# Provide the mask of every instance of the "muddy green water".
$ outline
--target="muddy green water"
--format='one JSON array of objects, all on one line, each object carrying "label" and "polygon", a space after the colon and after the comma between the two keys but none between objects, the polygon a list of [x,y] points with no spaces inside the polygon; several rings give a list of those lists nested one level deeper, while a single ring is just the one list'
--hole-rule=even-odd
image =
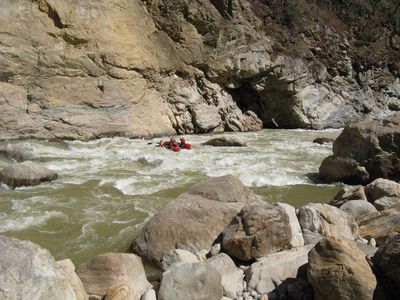
[{"label": "muddy green water", "polygon": [[[331,144],[321,145],[311,143],[315,137],[336,137],[341,131],[265,130],[255,133],[234,133],[249,144],[246,148],[217,148],[202,146],[202,143],[215,136],[205,135],[185,136],[194,146],[192,150],[175,153],[154,146],[159,139],[149,140],[132,140],[123,138],[105,139],[88,142],[68,142],[64,144],[52,142],[33,141],[1,142],[0,147],[21,149],[35,156],[43,165],[59,174],[58,180],[35,187],[22,188],[11,191],[5,186],[0,187],[0,234],[30,240],[48,249],[58,259],[71,258],[77,265],[100,253],[111,251],[125,251],[144,223],[167,203],[184,191],[188,186],[210,177],[232,174],[238,176],[243,183],[272,202],[286,202],[298,207],[310,202],[327,202],[334,196],[340,187],[336,185],[316,184],[313,179],[323,158],[331,153]],[[9,164],[10,160],[0,157],[0,168]]]}]

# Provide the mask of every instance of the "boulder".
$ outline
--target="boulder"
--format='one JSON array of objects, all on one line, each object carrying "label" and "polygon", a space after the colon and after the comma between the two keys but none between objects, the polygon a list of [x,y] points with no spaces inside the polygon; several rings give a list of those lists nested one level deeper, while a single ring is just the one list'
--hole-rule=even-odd
[{"label": "boulder", "polygon": [[212,265],[207,265],[203,263],[184,263],[173,265],[163,273],[158,294],[158,300],[180,300],[195,299],[204,300],[213,299],[218,300],[222,298],[224,294],[224,290],[221,281],[221,276],[217,269]]},{"label": "boulder", "polygon": [[341,206],[340,205],[340,209],[348,213],[353,216],[356,221],[357,221],[361,218],[362,218],[366,215],[377,212],[377,210],[374,205],[373,205],[367,201],[363,200],[352,200],[345,203]]},{"label": "boulder", "polygon": [[177,248],[186,250],[196,253],[200,250],[205,249],[209,252],[214,242],[236,215],[240,212],[242,208],[250,203],[262,201],[260,197],[254,194],[251,190],[246,187],[234,176],[229,175],[224,177],[213,178],[204,182],[192,186],[188,191],[169,203],[147,223],[144,226],[132,244],[132,250],[141,256],[160,264],[163,256],[170,251]]},{"label": "boulder", "polygon": [[239,215],[234,218],[230,225],[225,228],[222,238],[222,246],[224,251],[231,256],[242,261],[250,261],[281,250],[291,248],[292,236],[290,221],[288,216],[285,210],[278,206],[274,206],[267,202],[244,207]]},{"label": "boulder", "polygon": [[212,146],[217,147],[246,147],[247,145],[245,142],[236,137],[230,136],[224,136],[220,137],[214,138],[204,143],[204,145]]},{"label": "boulder", "polygon": [[291,233],[291,237],[290,246],[293,247],[297,247],[302,246],[304,245],[304,241],[301,227],[296,214],[296,209],[292,206],[288,204],[284,203],[277,203],[278,206],[284,210],[287,215],[289,219],[289,224]]},{"label": "boulder", "polygon": [[71,285],[75,293],[77,299],[86,299],[89,297],[88,296],[82,283],[82,282],[76,272],[75,266],[71,260],[69,259],[66,259],[56,262],[57,267],[64,276],[66,281],[68,281]]},{"label": "boulder", "polygon": [[309,281],[313,287],[315,300],[322,300],[369,299],[373,299],[375,289],[377,285],[376,279],[366,259],[364,254],[357,246],[355,242],[345,239],[333,237],[329,237],[320,241],[309,253],[309,263],[307,271]]},{"label": "boulder", "polygon": [[353,217],[349,214],[335,207],[326,204],[312,203],[300,209],[299,208],[298,216],[302,229],[307,229],[311,231],[316,232],[326,237],[331,236],[346,238],[352,240],[354,240],[358,235],[358,227]]},{"label": "boulder", "polygon": [[315,138],[313,141],[313,143],[321,144],[321,145],[329,143],[333,143],[334,141],[335,140],[331,138],[321,137],[317,137],[319,138]]},{"label": "boulder", "polygon": [[246,280],[249,287],[255,290],[260,294],[267,294],[275,290],[278,285],[290,278],[296,278],[300,268],[308,263],[308,252],[312,249],[313,245],[309,245],[300,247],[268,255],[268,256],[260,258],[257,262],[253,263],[246,272]]},{"label": "boulder", "polygon": [[151,284],[147,281],[142,261],[139,257],[133,254],[117,253],[106,253],[97,256],[88,262],[81,265],[77,268],[77,272],[85,287],[89,295],[93,295],[103,297],[108,293],[108,297],[120,295],[125,295],[128,299],[139,300],[146,291],[151,288]]},{"label": "boulder", "polygon": [[50,181],[57,179],[58,175],[57,174],[34,162],[30,161],[23,161],[25,162],[13,164],[5,168],[0,171],[0,182],[2,182],[14,189],[15,188],[23,186],[33,186],[38,185],[43,182]]},{"label": "boulder", "polygon": [[156,293],[154,289],[149,289],[149,290],[145,292],[141,299],[142,300],[157,300]]},{"label": "boulder", "polygon": [[57,263],[48,251],[28,241],[22,241],[12,238],[0,236],[0,299],[8,300],[23,299],[35,300],[44,299],[77,300],[87,300],[87,295],[79,279],[73,271],[74,267],[70,261]]},{"label": "boulder", "polygon": [[319,174],[321,178],[325,181],[330,182],[337,182],[341,181],[347,184],[358,184],[367,182],[369,178],[369,175],[365,168],[357,163],[354,159],[346,158],[335,156],[329,156],[323,160],[319,169]]},{"label": "boulder", "polygon": [[214,266],[219,273],[221,277],[221,284],[223,288],[224,292],[224,296],[235,299],[241,295],[244,288],[243,281],[244,274],[242,270],[236,267],[236,266],[232,259],[225,253],[221,253],[206,260],[206,261],[202,263],[206,266]]},{"label": "boulder", "polygon": [[347,185],[342,188],[330,202],[329,204],[336,207],[340,207],[341,206],[348,201],[353,200],[362,200],[367,201],[367,196],[366,198],[364,187],[361,185],[353,186]]},{"label": "boulder", "polygon": [[321,240],[325,238],[324,236],[314,231],[312,231],[308,229],[303,229],[302,232],[304,240],[304,244],[307,245],[311,244],[314,245],[318,243]]},{"label": "boulder", "polygon": [[387,291],[391,293],[394,297],[398,297],[400,294],[400,234],[396,234],[388,238],[385,243],[381,245],[376,253],[373,258],[374,265],[379,269],[380,278],[383,284]]},{"label": "boulder", "polygon": [[393,233],[398,232],[400,233],[400,213],[398,209],[393,208],[391,209],[385,210],[377,214],[371,214],[369,218],[368,216],[359,223],[359,232],[361,237],[368,239],[374,238],[379,246]]},{"label": "boulder", "polygon": [[[345,127],[343,131],[335,141],[333,147],[333,153],[335,157],[351,159],[361,166],[364,167],[369,175],[369,181],[379,178],[383,178],[395,180],[400,180],[400,151],[398,146],[400,139],[400,113],[398,112],[381,119],[377,119],[369,116],[355,123],[350,124]],[[363,183],[363,181],[359,181],[358,183]]]},{"label": "boulder", "polygon": [[36,158],[33,154],[28,152],[25,150],[15,146],[7,145],[6,147],[2,148],[0,148],[0,156],[2,156],[8,159],[18,162],[22,162],[28,160],[35,160]]},{"label": "boulder", "polygon": [[198,257],[194,254],[186,250],[178,249],[174,249],[170,251],[170,252],[163,256],[161,266],[163,270],[165,270],[172,265],[176,263],[195,262],[199,262],[199,261]]},{"label": "boulder", "polygon": [[387,197],[385,196],[374,201],[373,205],[375,206],[378,211],[382,211],[396,206],[396,207],[400,206],[400,197]]},{"label": "boulder", "polygon": [[365,190],[369,201],[373,203],[378,199],[382,198],[383,197],[400,197],[400,184],[396,182],[387,179],[379,178],[378,178],[366,186]]}]

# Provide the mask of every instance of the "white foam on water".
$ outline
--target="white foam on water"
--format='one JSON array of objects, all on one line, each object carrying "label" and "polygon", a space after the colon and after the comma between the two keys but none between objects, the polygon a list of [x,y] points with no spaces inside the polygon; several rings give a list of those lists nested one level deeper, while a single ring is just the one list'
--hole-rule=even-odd
[{"label": "white foam on water", "polygon": [[0,225],[0,232],[2,233],[12,231],[19,231],[35,226],[43,225],[50,219],[56,217],[66,217],[62,212],[56,211],[43,211],[39,212],[32,212],[28,215],[11,216],[7,219],[3,219]]}]

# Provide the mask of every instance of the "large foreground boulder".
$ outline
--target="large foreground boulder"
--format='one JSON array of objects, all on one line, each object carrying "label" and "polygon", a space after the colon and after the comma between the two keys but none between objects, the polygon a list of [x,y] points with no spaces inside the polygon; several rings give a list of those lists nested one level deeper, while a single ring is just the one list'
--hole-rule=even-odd
[{"label": "large foreground boulder", "polygon": [[48,251],[28,241],[20,241],[16,239],[0,236],[0,299],[5,300],[14,300],[18,299],[25,300],[46,300],[50,299],[65,300],[87,300],[87,295],[79,279],[73,271],[74,267],[71,262],[63,262],[57,263]]},{"label": "large foreground boulder", "polygon": [[[224,231],[222,240],[222,244],[224,251],[233,257],[242,261],[248,261],[265,256],[272,253],[291,248],[293,246],[300,246],[304,245],[303,239],[297,241],[293,239],[292,228],[289,217],[285,210],[281,207],[277,205],[272,205],[268,203],[261,203],[244,207],[239,214]],[[296,222],[299,227],[297,219],[292,221]]]},{"label": "large foreground boulder", "polygon": [[391,293],[395,297],[399,297],[400,293],[400,233],[387,239],[387,241],[380,247],[376,253],[373,258],[374,264],[378,267],[379,271],[380,277],[387,291]]},{"label": "large foreground boulder", "polygon": [[117,253],[106,253],[97,256],[88,262],[81,265],[77,268],[77,272],[90,296],[91,295],[102,297],[106,295],[118,294],[122,294],[126,296],[126,299],[133,300],[140,300],[141,296],[149,289],[151,288],[151,284],[147,281],[143,265],[141,259],[137,256],[133,254]]},{"label": "large foreground boulder", "polygon": [[309,255],[308,278],[313,287],[315,300],[356,300],[360,299],[367,300],[372,300],[377,283],[376,279],[366,259],[364,254],[357,246],[355,242],[344,239],[330,237],[322,240],[310,251]]},{"label": "large foreground boulder", "polygon": [[38,185],[43,182],[50,181],[57,179],[57,174],[38,164],[31,161],[24,161],[24,162],[11,165],[5,168],[0,171],[0,182],[2,182],[14,189],[15,188],[23,186],[33,186]]},{"label": "large foreground boulder", "polygon": [[335,207],[326,204],[312,203],[300,209],[298,213],[300,223],[302,228],[315,232],[327,237],[329,236],[340,237],[352,240],[358,237],[358,227],[353,217],[349,214]]},{"label": "large foreground boulder", "polygon": [[[371,181],[380,177],[393,180],[400,180],[400,113],[398,112],[383,119],[375,119],[369,116],[356,123],[347,125],[343,131],[333,144],[333,155],[334,161],[331,159],[329,166],[335,170],[336,177],[334,179],[355,184],[365,183],[365,180]],[[354,166],[353,170],[364,167],[369,177],[361,176],[355,172],[350,178],[348,176],[349,164],[339,164],[340,161],[352,161]],[[320,169],[320,173],[321,177],[333,180],[333,178],[327,177],[324,171],[328,172],[327,168],[322,166],[328,163],[324,161]],[[333,165],[336,160],[337,166]]]},{"label": "large foreground boulder", "polygon": [[203,249],[210,250],[214,242],[236,215],[240,212],[243,207],[250,203],[262,201],[260,197],[254,194],[251,190],[247,188],[235,177],[229,175],[224,177],[213,178],[207,181],[192,186],[188,191],[169,203],[145,225],[132,244],[132,250],[139,255],[160,264],[162,258],[165,254],[174,249],[183,249],[195,253]]}]

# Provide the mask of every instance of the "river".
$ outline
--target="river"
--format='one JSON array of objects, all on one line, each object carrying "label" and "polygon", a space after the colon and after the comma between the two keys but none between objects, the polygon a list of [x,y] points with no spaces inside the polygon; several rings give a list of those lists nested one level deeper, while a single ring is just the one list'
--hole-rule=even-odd
[{"label": "river", "polygon": [[[340,185],[316,184],[313,179],[323,158],[331,154],[331,144],[319,145],[311,142],[317,137],[336,138],[341,131],[335,130],[316,131],[294,130],[265,130],[259,132],[243,133],[231,133],[248,143],[248,147],[216,148],[201,144],[217,135],[195,135],[185,136],[194,148],[176,153],[155,146],[160,139],[147,140],[119,138],[108,138],[87,142],[74,141],[63,143],[39,141],[29,141],[1,142],[0,146],[22,149],[36,157],[40,163],[59,174],[59,178],[55,181],[38,186],[11,190],[4,186],[0,187],[0,234],[30,240],[50,250],[56,259],[71,258],[77,265],[100,253],[127,250],[135,235],[145,222],[167,203],[184,191],[188,186],[210,177],[232,174],[238,176],[243,183],[272,202],[286,202],[298,207],[310,202],[327,202],[338,192]],[[0,157],[0,169],[11,162]]]}]

